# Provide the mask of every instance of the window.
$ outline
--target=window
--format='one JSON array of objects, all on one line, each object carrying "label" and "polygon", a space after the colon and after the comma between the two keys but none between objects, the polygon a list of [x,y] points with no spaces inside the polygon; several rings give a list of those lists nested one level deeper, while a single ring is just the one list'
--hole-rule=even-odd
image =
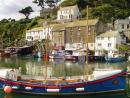
[{"label": "window", "polygon": [[108,47],[111,47],[111,43],[108,43]]},{"label": "window", "polygon": [[72,19],[72,15],[70,13],[69,18],[70,19]]},{"label": "window", "polygon": [[97,40],[101,39],[99,38],[101,37],[97,37]]},{"label": "window", "polygon": [[129,24],[127,24],[127,30],[129,28]]},{"label": "window", "polygon": [[63,15],[60,15],[60,19],[63,19]]},{"label": "window", "polygon": [[27,36],[27,39],[30,39],[30,36]]},{"label": "window", "polygon": [[105,39],[103,38],[105,37],[101,37],[101,40]]},{"label": "window", "polygon": [[98,43],[98,46],[102,46],[102,44],[100,43]]},{"label": "window", "polygon": [[109,40],[112,38],[108,37],[108,41]]},{"label": "window", "polygon": [[124,24],[122,24],[122,29],[124,29]]}]

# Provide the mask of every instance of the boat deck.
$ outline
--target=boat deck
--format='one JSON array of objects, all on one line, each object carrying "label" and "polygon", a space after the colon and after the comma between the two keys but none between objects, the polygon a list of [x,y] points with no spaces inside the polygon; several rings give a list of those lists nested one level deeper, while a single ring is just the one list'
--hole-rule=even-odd
[{"label": "boat deck", "polygon": [[41,76],[31,76],[33,77],[26,75],[22,75],[22,80],[25,81],[33,83],[41,83],[45,84],[43,83],[48,84],[66,84],[80,82],[87,81],[88,79],[87,80],[88,76],[89,75],[83,76],[78,76],[64,77],[56,77],[58,78],[54,77],[51,77],[46,79]]}]

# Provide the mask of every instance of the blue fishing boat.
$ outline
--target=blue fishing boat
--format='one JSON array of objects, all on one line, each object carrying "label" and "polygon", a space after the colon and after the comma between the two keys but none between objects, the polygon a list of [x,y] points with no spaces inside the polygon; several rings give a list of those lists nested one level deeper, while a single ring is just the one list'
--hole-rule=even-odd
[{"label": "blue fishing boat", "polygon": [[116,56],[112,57],[105,57],[105,60],[108,62],[120,62],[125,61],[125,57],[123,56]]},{"label": "blue fishing boat", "polygon": [[[22,76],[17,78],[14,78],[17,76],[13,75],[12,75],[10,79],[7,74],[5,78],[3,77],[5,76],[1,76],[0,81],[0,89],[6,91],[5,89],[9,87],[10,88],[12,89],[12,93],[27,94],[41,95],[50,96],[63,96],[80,95],[93,94],[104,93],[117,92],[121,92],[125,91],[126,85],[126,77],[125,77],[127,73],[126,71],[118,70],[98,69],[94,71],[93,72],[91,75],[76,76],[75,78],[65,77],[55,78],[42,80],[38,80],[34,79],[30,80],[26,79],[22,79]],[[11,75],[10,72],[9,75]],[[1,75],[1,71],[0,73]],[[85,77],[87,78],[84,78]]]}]

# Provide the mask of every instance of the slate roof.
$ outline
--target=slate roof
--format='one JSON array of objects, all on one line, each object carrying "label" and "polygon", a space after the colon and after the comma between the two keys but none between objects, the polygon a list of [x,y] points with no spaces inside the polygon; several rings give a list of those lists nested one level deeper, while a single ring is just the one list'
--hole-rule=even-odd
[{"label": "slate roof", "polygon": [[119,33],[118,31],[108,31],[104,33],[103,33],[96,37],[117,37]]}]

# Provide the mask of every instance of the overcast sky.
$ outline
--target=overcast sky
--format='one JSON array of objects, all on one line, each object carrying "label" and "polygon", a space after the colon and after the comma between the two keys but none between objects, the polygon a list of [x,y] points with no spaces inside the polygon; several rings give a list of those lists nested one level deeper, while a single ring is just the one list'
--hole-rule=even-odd
[{"label": "overcast sky", "polygon": [[23,8],[28,7],[26,6],[31,6],[35,12],[33,12],[30,16],[31,18],[37,16],[39,16],[40,12],[39,14],[40,7],[37,7],[37,5],[32,3],[33,0],[0,0],[0,20],[4,18],[8,18],[6,19],[10,18],[17,19],[17,20],[21,18],[24,18],[25,16],[17,12]]}]

